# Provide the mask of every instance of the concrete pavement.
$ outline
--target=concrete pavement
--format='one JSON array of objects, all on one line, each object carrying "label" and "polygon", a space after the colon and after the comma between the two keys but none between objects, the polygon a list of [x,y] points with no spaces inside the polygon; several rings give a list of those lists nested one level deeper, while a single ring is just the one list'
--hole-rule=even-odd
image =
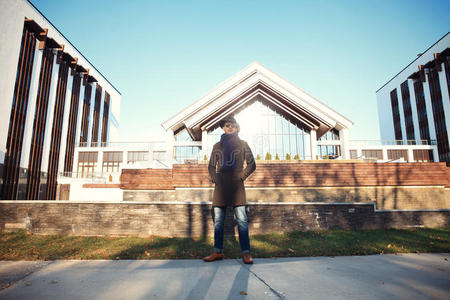
[{"label": "concrete pavement", "polygon": [[357,256],[256,259],[254,265],[244,265],[241,260],[231,259],[209,263],[198,260],[64,260],[46,262],[8,261],[0,262],[0,299],[204,299],[450,299],[450,254],[412,254]]}]

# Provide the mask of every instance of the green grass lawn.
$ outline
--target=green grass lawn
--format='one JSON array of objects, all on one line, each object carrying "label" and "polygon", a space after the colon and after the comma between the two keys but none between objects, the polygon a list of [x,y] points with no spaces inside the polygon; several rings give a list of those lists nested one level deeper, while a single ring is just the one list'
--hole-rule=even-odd
[{"label": "green grass lawn", "polygon": [[[0,232],[0,260],[44,260],[67,259],[170,259],[181,258],[186,259],[201,258],[212,252],[213,237],[200,238],[171,238],[156,236],[151,236],[147,238],[133,237],[111,237],[97,236],[93,237],[79,236],[49,235],[35,235],[22,230],[14,232]],[[259,258],[284,257],[356,255],[382,254],[393,253],[414,253],[437,252],[446,253],[450,252],[450,228],[431,229],[426,228],[399,230],[332,230],[300,232],[296,231],[279,234],[267,234],[251,236],[252,256]],[[225,258],[236,258],[241,256],[237,237],[225,237]]]}]

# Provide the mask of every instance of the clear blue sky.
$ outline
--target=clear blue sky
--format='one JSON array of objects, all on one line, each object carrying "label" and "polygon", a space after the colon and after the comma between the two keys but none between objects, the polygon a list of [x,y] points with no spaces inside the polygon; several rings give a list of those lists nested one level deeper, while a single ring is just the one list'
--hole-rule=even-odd
[{"label": "clear blue sky", "polygon": [[379,132],[375,91],[413,60],[416,56],[434,43],[450,30],[450,1],[423,0],[381,1],[195,1],[123,1],[85,0],[71,1],[49,0],[31,0],[33,4],[71,41],[122,94],[120,125],[121,141],[154,139],[161,135],[161,123],[252,62],[258,61],[356,123],[349,132],[352,139],[379,139]]}]

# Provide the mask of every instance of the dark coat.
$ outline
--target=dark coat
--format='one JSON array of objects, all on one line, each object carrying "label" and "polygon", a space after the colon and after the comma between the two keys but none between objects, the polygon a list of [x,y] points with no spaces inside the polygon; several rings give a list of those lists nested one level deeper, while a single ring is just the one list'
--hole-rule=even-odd
[{"label": "dark coat", "polygon": [[[252,152],[247,142],[243,140],[240,140],[235,150],[233,150],[234,156],[236,160],[236,169],[228,171],[220,171],[222,164],[222,147],[219,141],[213,147],[209,163],[208,169],[212,182],[215,183],[215,187],[213,195],[213,206],[225,207],[228,206],[238,206],[245,205],[246,201],[244,182],[247,177],[256,169],[256,166]],[[244,160],[247,164],[244,170]]]}]

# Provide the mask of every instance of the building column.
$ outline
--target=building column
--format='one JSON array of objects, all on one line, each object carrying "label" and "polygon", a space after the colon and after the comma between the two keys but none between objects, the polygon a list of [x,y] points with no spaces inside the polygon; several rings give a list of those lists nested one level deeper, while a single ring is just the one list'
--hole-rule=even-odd
[{"label": "building column", "polygon": [[[432,107],[431,96],[429,88],[428,76],[425,75],[426,80],[421,84],[423,84],[423,88],[425,101],[426,110],[428,122],[429,131],[430,135],[430,139],[434,139],[436,142],[437,138],[435,126],[434,116]],[[436,157],[439,158],[439,156]]]},{"label": "building column", "polygon": [[450,99],[450,91],[448,90],[447,79],[446,77],[444,63],[441,64],[442,71],[438,73],[441,91],[443,107],[446,125],[447,125],[447,130],[448,140],[450,144],[450,101],[446,101]]},{"label": "building column", "polygon": [[349,159],[350,157],[350,155],[348,147],[349,139],[349,135],[348,128],[341,128],[343,129],[339,130],[339,138],[340,142],[341,152],[342,159]]},{"label": "building column", "polygon": [[98,136],[97,141],[99,146],[102,147],[101,139],[102,135],[103,125],[104,104],[105,94],[105,90],[103,87],[102,90],[100,100],[99,121],[98,119]]},{"label": "building column", "polygon": [[[96,147],[98,150],[97,170],[93,173],[98,177],[102,177],[103,159],[103,149],[99,147]],[[107,180],[108,182],[108,177]]]},{"label": "building column", "polygon": [[[168,162],[172,163],[175,157],[174,156],[174,147],[175,137],[174,133],[170,128],[167,132],[167,141],[166,145],[167,161],[170,161]],[[151,160],[153,159],[152,157]]]},{"label": "building column", "polygon": [[398,108],[400,121],[400,126],[402,134],[402,140],[407,140],[406,125],[404,113],[403,102],[403,98],[401,92],[401,86],[397,86],[395,90],[397,95]]},{"label": "building column", "polygon": [[31,143],[36,106],[36,102],[39,85],[40,74],[42,61],[43,51],[39,49],[38,44],[35,49],[34,58],[31,77],[30,82],[29,94],[26,112],[26,116],[24,126],[22,147],[21,152],[19,166],[20,168],[27,169],[29,164],[29,160]]},{"label": "building column", "polygon": [[202,133],[202,160],[205,154],[209,160],[209,151],[210,153],[209,146],[208,135],[207,130],[203,130]]},{"label": "building column", "polygon": [[310,146],[311,160],[316,160],[317,150],[317,135],[316,130],[311,130],[310,133]]},{"label": "building column", "polygon": [[388,157],[387,148],[383,147],[382,150],[382,159],[384,160],[388,160]]},{"label": "building column", "polygon": [[72,172],[71,177],[74,178],[78,178],[78,176],[79,176],[77,172],[78,172],[78,166],[79,152],[79,148],[75,146],[74,153],[73,167],[71,171]]},{"label": "building column", "polygon": [[87,131],[88,131],[87,135],[86,144],[85,146],[87,146],[91,145],[92,139],[92,135],[93,119],[95,103],[95,100],[96,90],[98,82],[92,84],[91,98],[91,102],[89,114],[89,118],[88,127]]},{"label": "building column", "polygon": [[67,137],[69,118],[72,91],[73,83],[73,77],[71,74],[71,69],[69,69],[69,73],[67,79],[67,86],[64,104],[64,109],[62,129],[61,134],[60,151],[58,167],[58,173],[65,170],[64,169],[65,155],[66,151],[67,141]]},{"label": "building column", "polygon": [[433,161],[435,162],[439,162],[439,155],[437,145],[434,145],[433,150],[432,148],[433,156]]},{"label": "building column", "polygon": [[77,121],[75,135],[75,147],[78,147],[79,145],[81,133],[82,119],[83,113],[84,97],[86,85],[83,84],[83,78],[82,76],[82,81],[80,87],[80,91],[78,107],[78,115],[76,119]]},{"label": "building column", "polygon": [[414,162],[413,148],[412,150],[412,148],[408,148],[407,151],[407,156],[408,162]]},{"label": "building column", "polygon": [[44,172],[48,171],[49,158],[50,152],[50,147],[52,131],[54,119],[54,115],[56,96],[57,86],[59,74],[59,70],[60,64],[57,64],[57,60],[55,57],[54,61],[53,70],[51,81],[51,86],[49,94],[48,106],[44,140],[43,146],[43,150],[41,170]]},{"label": "building column", "polygon": [[421,140],[419,123],[418,118],[417,108],[416,101],[416,97],[414,87],[414,80],[410,79],[408,79],[408,87],[410,95],[410,102],[412,114],[413,123],[414,127],[414,133],[416,141]]}]

